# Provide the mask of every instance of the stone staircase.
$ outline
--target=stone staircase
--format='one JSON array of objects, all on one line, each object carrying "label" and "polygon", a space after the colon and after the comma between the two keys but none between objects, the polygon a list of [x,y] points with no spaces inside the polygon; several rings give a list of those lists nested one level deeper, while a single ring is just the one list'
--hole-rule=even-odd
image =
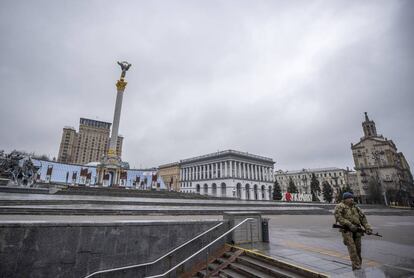
[{"label": "stone staircase", "polygon": [[294,278],[301,277],[328,277],[322,274],[313,272],[309,270],[282,262],[266,256],[253,252],[242,249],[232,248],[220,257],[209,263],[207,268],[198,271],[192,278],[201,277],[229,277],[234,278],[255,277],[259,278],[276,277],[290,277]]}]

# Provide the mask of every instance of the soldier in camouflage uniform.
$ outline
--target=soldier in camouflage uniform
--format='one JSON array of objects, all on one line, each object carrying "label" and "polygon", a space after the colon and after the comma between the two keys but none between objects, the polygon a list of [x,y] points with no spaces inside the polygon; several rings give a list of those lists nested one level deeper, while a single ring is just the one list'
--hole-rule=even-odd
[{"label": "soldier in camouflage uniform", "polygon": [[336,222],[341,225],[348,228],[346,229],[341,229],[344,244],[347,246],[351,261],[352,261],[352,269],[356,270],[361,268],[362,261],[361,252],[361,238],[363,234],[360,228],[364,229],[367,234],[371,234],[372,232],[371,226],[368,223],[366,218],[361,209],[357,207],[354,203],[353,198],[353,194],[349,192],[345,192],[343,195],[343,201],[336,206],[334,214]]}]

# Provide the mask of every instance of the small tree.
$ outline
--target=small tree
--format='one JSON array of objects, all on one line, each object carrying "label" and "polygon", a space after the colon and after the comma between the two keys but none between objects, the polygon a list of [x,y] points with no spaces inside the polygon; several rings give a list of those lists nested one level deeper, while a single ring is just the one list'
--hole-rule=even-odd
[{"label": "small tree", "polygon": [[322,192],[325,200],[329,203],[331,203],[333,198],[333,190],[329,182],[325,181],[324,181],[322,185]]},{"label": "small tree", "polygon": [[287,190],[290,193],[298,193],[298,190],[295,184],[292,179],[293,178],[290,178],[289,183]]},{"label": "small tree", "polygon": [[282,199],[282,195],[281,188],[277,180],[276,179],[274,183],[273,196],[273,200],[280,200]]},{"label": "small tree", "polygon": [[371,203],[377,204],[381,204],[383,202],[382,197],[382,192],[380,183],[375,179],[371,178],[368,183],[367,196]]},{"label": "small tree", "polygon": [[315,174],[313,173],[312,172],[311,185],[310,183],[312,197],[312,201],[319,201],[319,198],[318,200],[317,195],[321,192],[320,185],[319,181],[317,179]]},{"label": "small tree", "polygon": [[342,188],[340,187],[339,187],[336,194],[335,198],[335,202],[338,203],[342,201],[342,196],[344,192]]}]

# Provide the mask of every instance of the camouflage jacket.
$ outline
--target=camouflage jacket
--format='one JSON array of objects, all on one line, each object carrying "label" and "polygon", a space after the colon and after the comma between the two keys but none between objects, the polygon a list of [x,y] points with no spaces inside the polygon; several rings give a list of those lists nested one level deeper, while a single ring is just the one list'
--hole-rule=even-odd
[{"label": "camouflage jacket", "polygon": [[336,222],[343,226],[345,226],[349,227],[352,225],[360,226],[367,230],[370,230],[371,228],[364,214],[361,209],[354,204],[351,206],[346,205],[345,203],[341,202],[335,207],[335,211],[334,213]]}]

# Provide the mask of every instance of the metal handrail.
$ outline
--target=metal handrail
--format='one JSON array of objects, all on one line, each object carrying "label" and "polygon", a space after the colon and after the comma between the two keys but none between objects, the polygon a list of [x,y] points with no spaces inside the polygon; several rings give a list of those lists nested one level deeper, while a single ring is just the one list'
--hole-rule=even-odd
[{"label": "metal handrail", "polygon": [[218,224],[200,234],[177,247],[155,260],[151,262],[144,263],[122,267],[114,268],[103,270],[97,271],[86,276],[83,278],[88,278],[96,275],[99,274],[107,273],[116,271],[129,269],[134,268],[151,265],[154,264],[168,256],[184,246],[193,241],[222,225],[223,225],[224,222],[222,222]]},{"label": "metal handrail", "polygon": [[229,230],[213,241],[204,247],[187,258],[183,261],[172,268],[161,274],[160,274],[153,276],[148,276],[144,278],[155,278],[162,277],[166,275],[191,259],[203,251],[222,238],[240,226],[246,222],[252,220],[256,220],[253,218],[247,218]]}]

